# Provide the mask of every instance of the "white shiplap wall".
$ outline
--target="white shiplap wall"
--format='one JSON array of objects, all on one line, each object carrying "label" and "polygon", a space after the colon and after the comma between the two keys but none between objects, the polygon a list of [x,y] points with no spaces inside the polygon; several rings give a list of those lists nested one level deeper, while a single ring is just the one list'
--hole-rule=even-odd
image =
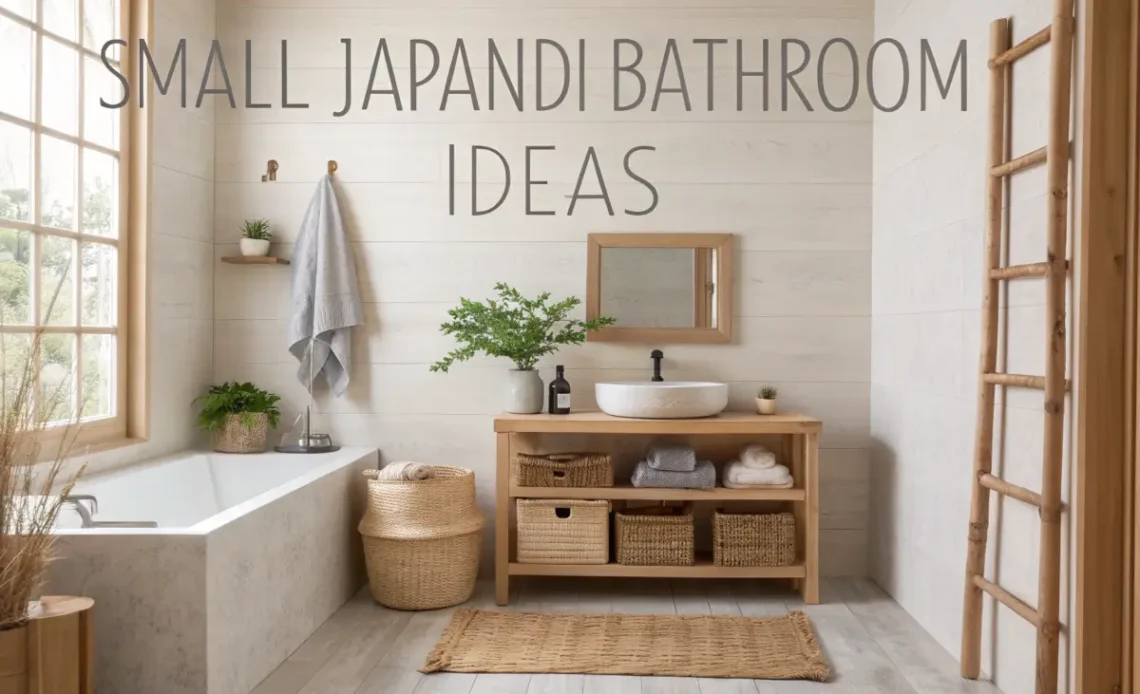
[{"label": "white shiplap wall", "polygon": [[[989,23],[998,17],[1012,17],[1013,41],[1018,42],[1050,23],[1052,3],[1035,0],[974,0],[952,4],[931,0],[877,0],[875,23],[877,37],[892,36],[907,44],[925,36],[939,54],[950,54],[961,38],[969,41],[969,109],[965,114],[937,103],[924,114],[915,100],[896,113],[874,114],[874,183],[872,377],[872,573],[876,580],[955,656],[959,653],[979,367],[987,137]],[[1036,511],[1013,500],[1003,504],[993,495],[987,576],[1032,605],[1037,603],[1039,525]],[[1043,393],[1012,388],[1004,399],[999,391],[994,468],[1001,477],[1030,489],[1041,489]],[[1042,280],[1011,282],[1002,298],[1003,337],[999,369],[1012,373],[1044,374],[1046,328]],[[987,599],[982,666],[1008,694],[1034,691],[1035,631],[1023,619]],[[1047,143],[1049,47],[1043,48],[1014,65],[1012,81],[1012,155],[1027,153]],[[1038,167],[1011,177],[1008,264],[1045,260],[1046,168]],[[1063,569],[1061,622],[1068,624],[1068,571]],[[899,77],[885,64],[879,76],[886,86]],[[1061,659],[1063,682],[1067,649],[1063,642]]]},{"label": "white shiplap wall", "polygon": [[[692,38],[725,37],[747,40],[746,69],[755,67],[760,39],[772,38],[773,71],[778,70],[779,38],[795,36],[817,47],[833,35],[849,38],[864,54],[872,33],[871,0],[674,1],[475,0],[232,0],[219,4],[217,27],[227,55],[242,57],[246,38],[254,41],[254,98],[277,104],[272,110],[217,109],[215,255],[234,254],[242,219],[266,216],[280,237],[274,252],[287,257],[306,206],[327,159],[335,159],[368,322],[355,336],[355,370],[350,390],[341,401],[319,394],[316,420],[342,443],[379,446],[388,460],[413,459],[475,468],[484,508],[491,509],[494,465],[491,419],[500,410],[504,363],[478,359],[441,376],[427,366],[453,346],[437,329],[460,296],[483,298],[501,280],[529,293],[585,296],[585,235],[597,231],[706,231],[738,234],[737,337],[725,346],[664,346],[666,376],[730,381],[734,406],[747,409],[759,384],[780,386],[784,405],[823,417],[823,569],[832,574],[862,574],[866,570],[870,345],[871,114],[865,98],[845,114],[800,109],[761,111],[750,95],[750,110],[735,112],[734,45],[720,48],[715,112],[684,112],[676,95],[664,95],[659,111],[613,112],[609,64],[612,38],[635,38],[646,47],[647,78],[652,88],[666,38],[678,38],[695,106],[704,107],[705,53]],[[214,379],[249,379],[282,394],[291,414],[307,400],[283,341],[290,304],[286,269],[216,265]],[[533,41],[547,36],[569,47],[588,39],[586,113],[568,105],[552,112],[472,111],[468,100],[455,96],[445,113],[437,109],[450,50],[457,36],[466,39],[480,97],[485,98],[486,38],[527,40],[527,94],[533,94]],[[377,39],[388,38],[402,87],[408,84],[407,40],[425,37],[441,47],[444,64],[416,112],[395,113],[387,97],[377,97],[371,110],[333,119],[343,103],[343,37],[354,39],[355,93],[360,103]],[[447,145],[458,146],[460,181],[469,180],[464,148],[477,144],[496,147],[512,160],[517,184],[503,209],[487,217],[448,216]],[[542,362],[544,378],[551,378],[554,363],[566,364],[577,408],[591,407],[595,381],[647,378],[651,346],[588,344]],[[588,146],[596,147],[616,209],[642,208],[648,194],[622,174],[622,156],[638,144],[659,148],[636,156],[633,164],[660,189],[660,206],[649,217],[607,216],[600,201],[583,200],[571,218],[564,212]],[[538,156],[536,207],[561,209],[555,217],[525,217],[520,181],[524,145],[557,145]],[[312,102],[311,110],[280,109],[279,40],[289,39],[290,100]],[[268,159],[280,161],[277,183],[260,183]],[[240,101],[246,87],[237,58],[230,69]],[[493,199],[496,179],[489,168],[480,198]],[[778,75],[769,86],[774,105],[779,103]],[[814,79],[805,73],[802,85],[814,95]]]}]

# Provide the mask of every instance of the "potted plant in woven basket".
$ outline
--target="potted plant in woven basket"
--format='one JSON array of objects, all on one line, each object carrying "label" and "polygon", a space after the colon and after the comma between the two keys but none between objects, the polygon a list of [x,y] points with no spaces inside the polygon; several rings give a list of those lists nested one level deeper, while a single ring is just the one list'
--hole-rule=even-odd
[{"label": "potted plant in woven basket", "polygon": [[[89,628],[91,599],[40,597],[47,569],[52,560],[57,517],[83,468],[77,464],[73,473],[67,474],[67,460],[79,430],[72,399],[72,380],[66,376],[55,383],[43,376],[46,363],[36,355],[50,355],[59,349],[54,337],[39,330],[29,334],[0,334],[0,693],[30,694],[35,672],[81,671],[90,652],[90,640],[79,637]],[[52,635],[52,648],[39,647],[49,629]]]},{"label": "potted plant in woven basket", "polygon": [[441,325],[442,332],[455,338],[462,345],[431,366],[431,371],[446,373],[454,363],[468,360],[482,352],[489,356],[509,358],[516,367],[510,371],[504,409],[509,413],[528,414],[540,413],[543,403],[543,383],[535,368],[540,358],[557,351],[561,346],[583,344],[587,333],[615,323],[613,318],[601,317],[586,321],[568,318],[569,314],[581,303],[580,299],[572,297],[550,304],[551,294],[546,291],[534,299],[525,298],[516,290],[504,283],[499,283],[494,286],[499,300],[489,299],[484,303],[461,298],[460,305],[448,311],[452,320]]},{"label": "potted plant in woven basket", "polygon": [[212,432],[212,446],[215,451],[229,453],[260,453],[267,447],[269,430],[276,427],[280,414],[277,404],[280,400],[279,396],[259,388],[251,383],[227,382],[219,386],[212,386],[207,394],[196,401],[203,403],[198,419],[199,428]]}]

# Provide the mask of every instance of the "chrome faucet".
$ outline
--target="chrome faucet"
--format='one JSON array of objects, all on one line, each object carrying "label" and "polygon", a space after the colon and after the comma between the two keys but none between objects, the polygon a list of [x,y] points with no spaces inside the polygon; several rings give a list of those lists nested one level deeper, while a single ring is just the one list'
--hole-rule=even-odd
[{"label": "chrome faucet", "polygon": [[[80,516],[83,528],[157,528],[158,524],[154,521],[97,521],[93,519],[93,514],[98,514],[98,499],[92,495],[78,494],[65,496],[63,500],[63,504],[72,506]],[[90,510],[82,503],[86,501],[92,505]]]}]

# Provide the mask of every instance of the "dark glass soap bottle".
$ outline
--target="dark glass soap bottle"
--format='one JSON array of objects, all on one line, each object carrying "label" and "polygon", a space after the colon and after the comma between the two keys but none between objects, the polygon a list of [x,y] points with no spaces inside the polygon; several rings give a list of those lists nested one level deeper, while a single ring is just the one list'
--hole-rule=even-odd
[{"label": "dark glass soap bottle", "polygon": [[548,412],[551,414],[562,415],[566,415],[570,414],[571,386],[564,377],[564,366],[558,365],[556,368],[556,377],[549,385],[549,395]]}]

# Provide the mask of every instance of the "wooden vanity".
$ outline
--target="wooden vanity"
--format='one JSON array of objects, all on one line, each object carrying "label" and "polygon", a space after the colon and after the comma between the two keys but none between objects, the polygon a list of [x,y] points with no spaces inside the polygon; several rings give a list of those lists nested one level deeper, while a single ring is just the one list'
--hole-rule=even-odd
[{"label": "wooden vanity", "polygon": [[[496,601],[500,606],[508,604],[510,576],[792,579],[808,604],[819,604],[818,558],[818,448],[822,421],[798,414],[760,415],[743,412],[726,412],[711,418],[674,420],[624,419],[597,412],[584,412],[567,415],[501,415],[493,421],[497,439],[495,553]],[[677,501],[693,502],[699,508],[767,506],[793,511],[796,521],[796,562],[788,567],[727,567],[714,565],[710,556],[699,557],[693,566],[632,566],[613,563],[597,565],[525,564],[515,562],[515,500],[519,498],[591,499],[610,500],[616,507],[630,502]],[[652,440],[684,442],[696,449],[699,458],[717,462],[718,471],[748,443],[759,442],[769,447],[792,471],[796,487],[788,489],[729,489],[721,487],[711,490],[635,488],[628,484],[629,474]],[[553,453],[571,451],[607,452],[613,457],[616,486],[596,488],[520,487],[511,478],[511,459],[518,453]]]}]

